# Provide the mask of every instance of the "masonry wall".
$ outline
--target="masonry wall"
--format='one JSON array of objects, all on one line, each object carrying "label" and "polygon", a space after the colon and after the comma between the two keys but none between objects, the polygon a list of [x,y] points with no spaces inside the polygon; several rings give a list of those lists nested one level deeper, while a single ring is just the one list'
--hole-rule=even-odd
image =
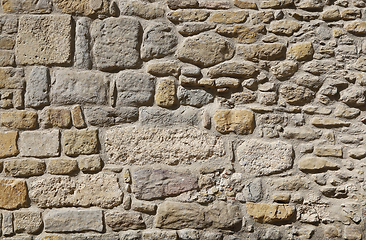
[{"label": "masonry wall", "polygon": [[244,239],[267,240],[292,239],[339,239],[360,240],[365,238],[365,209],[366,105],[366,0],[152,0],[148,1],[72,0],[2,0],[0,16],[0,238],[18,240],[116,240],[199,240],[225,240]]}]

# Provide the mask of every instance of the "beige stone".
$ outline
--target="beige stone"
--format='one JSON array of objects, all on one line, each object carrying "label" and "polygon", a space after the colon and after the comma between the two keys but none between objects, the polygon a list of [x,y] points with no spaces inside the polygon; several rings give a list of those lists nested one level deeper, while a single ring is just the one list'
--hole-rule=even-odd
[{"label": "beige stone", "polygon": [[68,130],[63,132],[63,145],[65,154],[69,156],[86,155],[97,153],[98,153],[98,132],[99,131],[95,130],[85,129],[87,130]]},{"label": "beige stone", "polygon": [[257,222],[262,223],[279,223],[281,222],[290,220],[293,216],[295,212],[295,208],[288,205],[283,204],[267,204],[251,203],[247,203],[246,206],[247,213],[257,221]]},{"label": "beige stone", "polygon": [[46,166],[45,162],[43,160],[33,159],[16,159],[12,160],[8,160],[4,162],[4,167],[5,173],[10,175],[14,177],[26,177],[42,175],[45,172]]},{"label": "beige stone", "polygon": [[39,14],[50,13],[52,9],[52,2],[49,0],[43,0],[35,2],[34,1],[26,0],[5,0],[3,1],[2,2],[2,6],[5,12],[10,13],[26,13]]},{"label": "beige stone", "polygon": [[366,23],[365,21],[357,20],[350,23],[345,24],[344,28],[349,32],[356,35],[365,35],[366,33]]},{"label": "beige stone", "polygon": [[47,167],[47,169],[48,173],[56,175],[65,175],[75,173],[77,170],[78,172],[78,167],[77,160],[72,159],[60,158],[58,159],[54,159],[48,160]]},{"label": "beige stone", "polygon": [[315,117],[311,119],[311,124],[317,127],[329,128],[330,127],[346,127],[350,126],[351,123],[347,122],[334,118],[325,118]]},{"label": "beige stone", "polygon": [[199,2],[199,6],[200,8],[215,9],[229,9],[231,6],[229,1],[225,0],[217,0],[213,1],[209,0],[200,0]]},{"label": "beige stone", "polygon": [[271,22],[269,27],[269,31],[276,34],[281,35],[291,36],[294,32],[298,31],[301,27],[301,23],[300,25],[298,22],[290,20],[281,20],[279,21],[275,21]]},{"label": "beige stone", "polygon": [[280,96],[284,98],[288,104],[303,104],[311,101],[314,97],[314,92],[307,88],[293,84],[285,84],[281,86],[279,90]]},{"label": "beige stone", "polygon": [[236,61],[238,62],[225,62],[213,67],[208,70],[207,74],[212,78],[222,77],[226,77],[249,78],[254,76],[258,71],[257,67],[252,63],[250,62],[242,62]]},{"label": "beige stone", "polygon": [[215,28],[217,24],[213,23],[201,22],[185,22],[187,23],[183,23],[183,25],[178,27],[178,32],[184,36],[190,36],[198,34],[202,32],[205,32]]},{"label": "beige stone", "polygon": [[286,53],[286,46],[282,44],[278,43],[269,43],[267,44],[258,44],[246,45],[238,46],[238,54],[242,55],[243,56],[247,59],[252,61],[265,60],[276,60],[280,59],[284,57]]},{"label": "beige stone", "polygon": [[74,0],[70,2],[71,1],[65,0],[55,0],[55,3],[58,9],[59,9],[64,13],[70,14],[87,15],[87,16],[97,14],[104,14],[108,15],[109,13],[109,7],[110,1],[108,0]]},{"label": "beige stone", "polygon": [[277,9],[289,7],[293,5],[294,1],[292,0],[263,0],[265,1],[261,1],[261,3],[260,7],[264,9],[269,8]]},{"label": "beige stone", "polygon": [[346,9],[342,11],[341,16],[343,20],[354,20],[358,18],[361,18],[361,10],[359,9]]},{"label": "beige stone", "polygon": [[15,156],[19,154],[18,147],[17,149],[17,144],[18,132],[0,132],[0,158],[3,158]]},{"label": "beige stone", "polygon": [[216,32],[221,35],[229,37],[236,37],[239,43],[244,43],[248,44],[253,43],[257,40],[258,36],[259,29],[257,28],[251,28],[241,25],[237,25],[232,27],[230,26],[220,26],[216,28]]},{"label": "beige stone", "polygon": [[255,101],[257,97],[257,94],[253,91],[247,90],[245,90],[242,92],[235,93],[231,95],[231,99],[233,99],[236,105],[245,104],[250,103]]},{"label": "beige stone", "polygon": [[295,73],[298,69],[297,63],[293,61],[283,61],[276,65],[272,67],[271,67],[270,71],[277,77],[275,78],[282,80],[290,77],[295,74]]},{"label": "beige stone", "polygon": [[81,128],[85,128],[87,126],[85,122],[84,117],[82,110],[80,106],[74,106],[71,111],[72,115],[72,121],[74,126],[79,129]]},{"label": "beige stone", "polygon": [[341,16],[338,8],[335,8],[331,9],[324,11],[321,15],[322,20],[327,21],[336,21],[341,19]]},{"label": "beige stone", "polygon": [[15,61],[15,56],[13,51],[5,50],[0,50],[0,67],[13,66]]},{"label": "beige stone", "polygon": [[22,110],[20,111],[2,112],[0,113],[1,125],[5,127],[26,130],[34,129],[38,127],[38,116],[36,112]]},{"label": "beige stone", "polygon": [[78,161],[80,170],[85,173],[92,173],[99,172],[102,168],[102,162],[99,156],[100,155],[91,155],[93,156],[88,156],[80,157]]},{"label": "beige stone", "polygon": [[26,182],[23,180],[18,180],[6,179],[2,178],[1,180],[0,178],[0,208],[11,210],[16,209],[22,207],[27,207],[28,205],[28,195]]},{"label": "beige stone", "polygon": [[194,8],[198,6],[198,1],[196,0],[168,0],[167,3],[169,8],[175,10],[179,8]]},{"label": "beige stone", "polygon": [[343,153],[342,148],[341,146],[315,146],[314,149],[314,154],[321,157],[342,157]]},{"label": "beige stone", "polygon": [[48,108],[44,111],[46,111],[46,117],[45,122],[46,126],[50,127],[54,127],[67,128],[71,127],[71,114],[69,109],[65,108]]},{"label": "beige stone", "polygon": [[245,11],[227,11],[223,12],[219,12],[215,13],[210,17],[209,21],[212,22],[224,24],[237,24],[245,22],[248,16],[248,13]]},{"label": "beige stone", "polygon": [[149,62],[149,64],[147,66],[147,72],[153,75],[158,76],[173,76],[177,77],[179,75],[180,71],[180,66],[179,66],[177,61],[163,61],[165,62],[160,61],[158,62]]},{"label": "beige stone", "polygon": [[16,233],[20,233],[37,234],[41,229],[43,225],[43,222],[41,216],[41,212],[25,211],[17,211],[13,213],[14,217],[14,229]]},{"label": "beige stone", "polygon": [[145,201],[135,200],[133,201],[132,202],[131,209],[135,211],[144,213],[149,214],[154,214],[156,213],[157,205],[151,202]]},{"label": "beige stone", "polygon": [[253,132],[255,126],[254,123],[254,113],[248,110],[235,110],[219,109],[221,110],[217,110],[215,114],[213,119],[215,123],[215,129],[220,132],[223,133],[234,132],[237,134],[249,134]]},{"label": "beige stone", "polygon": [[135,15],[148,20],[153,19],[164,17],[165,11],[163,7],[160,3],[150,3],[135,1],[131,1],[129,7],[128,12],[133,13],[130,15]]},{"label": "beige stone", "polygon": [[60,146],[59,137],[60,135],[59,130],[49,130],[45,131],[25,131],[20,133],[18,144],[20,151],[20,155],[24,157],[54,157],[59,156]]},{"label": "beige stone", "polygon": [[313,157],[304,157],[300,159],[298,163],[298,166],[301,171],[308,172],[325,172],[323,171],[338,169],[339,167],[338,165],[327,160],[323,158]]},{"label": "beige stone", "polygon": [[293,59],[300,61],[311,60],[313,56],[314,52],[314,50],[313,46],[311,42],[306,42],[302,43],[298,43],[293,45],[288,48],[287,53],[288,58]]},{"label": "beige stone", "polygon": [[15,42],[14,38],[8,37],[0,37],[0,49],[11,50],[14,48]]},{"label": "beige stone", "polygon": [[244,9],[254,9],[254,10],[258,9],[257,4],[254,2],[245,1],[241,0],[234,0],[234,5],[237,7]]},{"label": "beige stone", "polygon": [[166,16],[170,21],[175,22],[184,22],[201,21],[205,21],[209,16],[210,15],[208,11],[202,10],[192,10],[180,9],[182,10],[178,10],[167,13]]},{"label": "beige stone", "polygon": [[0,68],[0,88],[15,89],[23,89],[25,85],[24,76],[24,72],[22,68],[18,68],[4,67],[5,68]]},{"label": "beige stone", "polygon": [[113,229],[111,230],[117,231],[121,231],[140,229],[144,229],[147,227],[146,226],[141,213],[131,212],[112,211],[114,212],[107,212],[105,215],[105,220],[107,225]]},{"label": "beige stone", "polygon": [[158,106],[163,107],[171,107],[175,104],[177,99],[176,95],[175,78],[171,77],[159,81],[157,85],[155,96],[155,100]]}]

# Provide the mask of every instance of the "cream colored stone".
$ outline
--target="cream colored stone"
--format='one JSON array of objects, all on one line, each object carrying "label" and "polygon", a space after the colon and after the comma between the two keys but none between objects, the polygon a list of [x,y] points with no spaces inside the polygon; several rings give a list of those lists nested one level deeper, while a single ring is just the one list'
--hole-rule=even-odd
[{"label": "cream colored stone", "polygon": [[19,154],[18,147],[17,149],[17,144],[18,132],[0,132],[0,158],[3,158],[15,156]]},{"label": "cream colored stone", "polygon": [[300,61],[311,60],[313,56],[314,52],[314,50],[313,46],[311,42],[306,42],[302,43],[298,43],[293,45],[288,48],[287,53],[288,58],[293,59]]},{"label": "cream colored stone", "polygon": [[315,146],[314,149],[314,154],[321,157],[342,157],[343,153],[342,148],[341,146]]},{"label": "cream colored stone", "polygon": [[38,125],[38,116],[36,112],[22,110],[22,111],[1,112],[0,115],[1,125],[9,128],[27,130],[34,129],[39,126]]},{"label": "cream colored stone", "polygon": [[17,211],[13,213],[14,217],[14,229],[16,233],[20,233],[37,234],[41,229],[43,225],[43,222],[41,216],[41,212],[25,211]]},{"label": "cream colored stone", "polygon": [[311,119],[311,124],[317,127],[346,127],[350,126],[351,123],[347,122],[334,118],[323,118],[315,117]]},{"label": "cream colored stone", "polygon": [[88,156],[80,157],[78,161],[80,170],[85,173],[92,173],[99,172],[102,168],[102,162],[99,155],[91,155],[93,156]]},{"label": "cream colored stone", "polygon": [[213,119],[215,123],[215,129],[220,132],[223,133],[234,132],[237,134],[249,134],[253,132],[255,126],[254,123],[254,115],[252,111],[246,110],[233,110],[219,109],[221,110],[217,110],[213,118]]},{"label": "cream colored stone", "polygon": [[174,22],[184,22],[201,21],[205,21],[209,16],[210,15],[208,11],[202,10],[191,10],[181,9],[183,10],[178,10],[167,13],[166,17],[171,21]]}]

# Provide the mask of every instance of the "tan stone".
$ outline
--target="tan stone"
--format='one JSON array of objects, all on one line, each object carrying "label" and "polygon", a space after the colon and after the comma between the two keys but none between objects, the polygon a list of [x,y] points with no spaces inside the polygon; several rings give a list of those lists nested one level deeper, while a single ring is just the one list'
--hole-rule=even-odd
[{"label": "tan stone", "polygon": [[164,8],[163,7],[160,3],[149,3],[136,1],[132,1],[131,3],[130,1],[130,10],[132,14],[148,20],[153,19],[159,18],[164,16],[165,12]]},{"label": "tan stone", "polygon": [[253,102],[256,100],[257,96],[256,92],[248,90],[245,90],[242,92],[235,93],[231,95],[231,99],[233,99],[235,103],[235,105],[245,104]]},{"label": "tan stone", "polygon": [[87,16],[95,14],[104,14],[108,15],[109,13],[109,7],[110,1],[108,0],[75,0],[71,1],[67,0],[55,0],[55,3],[58,8],[64,13],[70,14],[87,15]]},{"label": "tan stone", "polygon": [[182,10],[178,10],[167,13],[166,16],[170,21],[175,22],[184,22],[201,21],[205,21],[209,16],[209,12],[204,10],[196,10],[180,9]]},{"label": "tan stone", "polygon": [[223,78],[219,78],[215,79],[215,86],[218,88],[227,88],[225,87],[232,88],[238,88],[240,84],[240,82],[239,80],[234,78],[222,77]]},{"label": "tan stone", "polygon": [[28,196],[26,182],[23,180],[18,180],[6,179],[2,178],[1,180],[0,178],[0,208],[11,210],[16,209],[22,207],[27,207],[28,205],[28,200],[27,202]]},{"label": "tan stone", "polygon": [[71,159],[61,158],[59,159],[52,159],[48,161],[47,167],[48,173],[56,175],[65,175],[75,173],[77,170],[78,172],[78,167],[77,160]]},{"label": "tan stone", "polygon": [[23,89],[25,84],[24,78],[24,72],[22,68],[14,68],[7,67],[3,68],[0,68],[0,88],[17,89]]},{"label": "tan stone", "polygon": [[261,8],[265,9],[268,8],[278,9],[283,8],[290,7],[295,2],[292,0],[263,0],[265,1],[261,1]]},{"label": "tan stone", "polygon": [[342,11],[341,16],[343,20],[354,20],[358,18],[361,18],[361,10],[359,9],[346,9]]},{"label": "tan stone", "polygon": [[256,41],[258,37],[258,33],[257,29],[249,28],[245,26],[241,25],[237,25],[233,27],[225,26],[220,26],[216,28],[216,32],[221,35],[229,37],[236,37],[239,43],[244,43],[248,44],[252,43]]},{"label": "tan stone", "polygon": [[79,129],[81,128],[85,128],[86,126],[85,119],[84,121],[84,116],[83,114],[80,106],[74,106],[71,111],[72,115],[72,121],[74,126]]},{"label": "tan stone", "polygon": [[0,113],[1,123],[2,126],[10,128],[23,129],[29,130],[30,129],[34,129],[38,127],[38,116],[36,112],[21,110],[22,111],[18,111],[4,112]]},{"label": "tan stone", "polygon": [[39,14],[50,13],[52,9],[52,1],[48,0],[35,1],[27,0],[3,0],[2,2],[2,6],[5,12],[10,13],[28,13]]},{"label": "tan stone", "polygon": [[314,154],[318,156],[325,157],[342,157],[343,154],[342,147],[338,146],[315,146],[314,149]]},{"label": "tan stone", "polygon": [[199,8],[216,9],[229,9],[231,6],[229,1],[225,0],[217,0],[213,1],[209,0],[200,0],[199,3]]},{"label": "tan stone", "polygon": [[0,49],[11,50],[13,49],[15,44],[15,40],[13,38],[9,37],[0,37]]},{"label": "tan stone", "polygon": [[179,33],[183,35],[184,36],[190,36],[198,34],[202,32],[208,31],[215,28],[217,24],[213,23],[201,22],[186,22],[188,23],[183,23],[182,26],[180,26],[177,28]]},{"label": "tan stone", "polygon": [[214,118],[215,126],[216,130],[222,133],[234,132],[237,134],[248,134],[253,132],[255,126],[254,123],[254,113],[248,110],[235,110],[219,109],[221,110],[217,110],[215,114],[213,120]]},{"label": "tan stone", "polygon": [[0,66],[3,67],[9,66],[13,66],[15,62],[15,56],[13,51],[5,50],[0,50]]},{"label": "tan stone", "polygon": [[365,21],[357,20],[350,23],[346,24],[345,24],[344,28],[349,32],[356,35],[365,35],[366,33],[366,23]]},{"label": "tan stone", "polygon": [[19,154],[18,147],[17,149],[17,144],[18,132],[0,132],[0,158],[3,158],[15,156]]},{"label": "tan stone", "polygon": [[175,10],[179,8],[194,8],[198,6],[198,1],[196,0],[168,0],[167,3],[169,8]]},{"label": "tan stone", "polygon": [[59,136],[60,136],[59,130],[53,129],[54,130],[28,131],[24,131],[20,133],[19,141],[18,142],[20,151],[20,155],[24,157],[54,157],[59,156],[60,148]]},{"label": "tan stone", "polygon": [[327,128],[332,127],[341,127],[345,126],[346,127],[350,126],[350,124],[351,123],[347,122],[334,118],[323,118],[315,117],[311,120],[311,124],[317,127],[323,127]]},{"label": "tan stone", "polygon": [[173,76],[177,77],[179,75],[180,71],[180,66],[179,66],[177,61],[168,61],[164,62],[158,61],[160,62],[149,62],[149,64],[147,66],[147,72],[153,75],[158,76]]},{"label": "tan stone", "polygon": [[288,58],[298,60],[298,61],[311,60],[313,56],[314,52],[314,50],[313,46],[311,42],[306,42],[302,43],[298,43],[293,45],[288,48],[287,53]]},{"label": "tan stone", "polygon": [[102,168],[102,162],[98,154],[93,156],[85,156],[80,158],[79,161],[79,167],[82,172],[87,173],[92,173],[99,172]]},{"label": "tan stone", "polygon": [[172,107],[176,102],[176,98],[177,100],[176,94],[175,79],[171,77],[172,78],[167,78],[159,81],[157,85],[157,87],[155,95],[155,100],[158,106],[163,107]]},{"label": "tan stone", "polygon": [[336,21],[341,19],[341,16],[338,8],[335,8],[331,9],[324,11],[321,15],[322,20],[327,21]]},{"label": "tan stone", "polygon": [[211,22],[227,24],[236,24],[245,22],[248,16],[248,13],[245,11],[224,11],[226,12],[221,12],[215,13],[210,17],[209,21]]},{"label": "tan stone", "polygon": [[276,34],[281,35],[291,36],[294,32],[298,31],[301,27],[301,23],[300,25],[298,22],[290,20],[281,20],[279,21],[275,21],[271,22],[269,27],[269,31]]},{"label": "tan stone", "polygon": [[98,131],[96,130],[87,129],[85,130],[67,130],[63,132],[63,140],[64,150],[65,154],[69,156],[86,155],[97,153],[98,153]]},{"label": "tan stone", "polygon": [[300,159],[298,163],[298,166],[301,171],[310,172],[323,172],[328,170],[337,169],[340,167],[338,165],[327,160],[323,158],[313,157],[304,157]]},{"label": "tan stone", "polygon": [[16,233],[22,233],[24,232],[30,234],[37,234],[41,229],[43,225],[43,222],[41,216],[41,212],[22,211],[18,211],[13,213],[14,217],[14,229]]},{"label": "tan stone", "polygon": [[212,78],[221,77],[225,77],[244,78],[248,78],[252,77],[259,72],[257,68],[253,63],[249,62],[241,61],[242,62],[236,61],[238,62],[225,62],[216,66],[213,67],[208,70],[208,76]]},{"label": "tan stone", "polygon": [[146,226],[141,213],[131,212],[126,212],[114,211],[112,212],[108,212],[105,214],[105,218],[106,224],[110,227],[115,231],[119,231],[123,230],[124,231],[134,229],[144,229],[147,227]]},{"label": "tan stone", "polygon": [[244,9],[254,9],[254,10],[258,9],[257,4],[255,2],[251,2],[240,0],[234,0],[234,5],[237,7]]},{"label": "tan stone", "polygon": [[54,127],[67,128],[71,127],[71,114],[69,109],[65,108],[47,108],[46,111],[46,115],[45,124],[49,127]]},{"label": "tan stone", "polygon": [[44,172],[46,168],[45,162],[43,160],[33,159],[15,159],[13,160],[8,160],[4,162],[4,167],[5,173],[15,177],[26,177],[42,175]]},{"label": "tan stone", "polygon": [[280,59],[284,57],[286,53],[286,46],[282,44],[278,43],[270,43],[266,44],[258,44],[246,45],[238,46],[238,54],[242,55],[247,59],[253,61],[258,61],[259,59],[264,60],[276,60]]},{"label": "tan stone", "polygon": [[303,104],[308,102],[312,100],[314,96],[314,92],[307,88],[293,84],[285,84],[281,86],[279,90],[280,96],[284,98],[288,104]]},{"label": "tan stone", "polygon": [[295,208],[284,204],[267,204],[251,203],[247,203],[246,206],[247,213],[257,221],[257,222],[262,223],[279,223],[285,221],[287,221],[291,219],[295,212]]}]

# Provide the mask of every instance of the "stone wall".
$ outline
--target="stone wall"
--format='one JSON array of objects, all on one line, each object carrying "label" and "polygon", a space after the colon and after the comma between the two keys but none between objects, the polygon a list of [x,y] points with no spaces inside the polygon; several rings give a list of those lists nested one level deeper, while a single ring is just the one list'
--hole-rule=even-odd
[{"label": "stone wall", "polygon": [[2,0],[0,14],[0,238],[18,240],[161,240],[220,240],[339,239],[358,240],[365,239],[366,209],[365,161],[366,155],[366,8],[365,0],[92,0]]}]

